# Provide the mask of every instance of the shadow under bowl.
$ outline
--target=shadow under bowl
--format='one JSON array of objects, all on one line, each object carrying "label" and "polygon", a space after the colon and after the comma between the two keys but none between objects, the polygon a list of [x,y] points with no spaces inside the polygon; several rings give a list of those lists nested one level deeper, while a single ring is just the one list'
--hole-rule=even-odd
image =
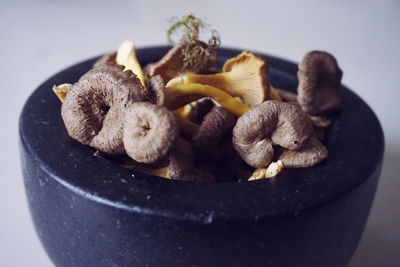
[{"label": "shadow under bowl", "polygon": [[[58,266],[293,266],[345,266],[351,257],[361,236],[373,199],[382,164],[384,145],[383,133],[379,122],[369,106],[347,88],[343,86],[343,108],[335,117],[327,135],[325,143],[329,151],[329,159],[313,168],[299,169],[287,169],[276,178],[247,182],[209,184],[169,180],[126,169],[103,158],[94,156],[92,149],[73,140],[67,135],[60,113],[61,104],[50,88],[55,84],[74,83],[90,68],[96,59],[90,59],[66,69],[53,76],[36,89],[27,101],[21,114],[19,127],[20,137],[20,150],[23,174],[30,210],[36,230],[44,247],[52,261]],[[270,81],[276,87],[295,92],[297,85],[297,64],[263,54],[268,61]],[[169,48],[168,46],[137,49],[137,55],[142,64],[156,61],[164,55]],[[234,49],[219,49],[219,64],[241,52]]]}]

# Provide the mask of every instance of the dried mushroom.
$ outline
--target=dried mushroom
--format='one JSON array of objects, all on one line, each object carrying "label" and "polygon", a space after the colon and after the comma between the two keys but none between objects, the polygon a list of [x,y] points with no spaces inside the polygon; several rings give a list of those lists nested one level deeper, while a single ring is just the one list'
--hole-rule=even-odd
[{"label": "dried mushroom", "polygon": [[155,104],[163,106],[165,101],[164,98],[164,91],[165,85],[163,80],[161,76],[157,75],[152,77],[149,81],[148,94],[149,101]]},{"label": "dried mushroom", "polygon": [[113,53],[109,54],[108,54],[99,58],[94,64],[93,67],[97,67],[104,64],[108,63],[112,63],[116,64],[116,52]]},{"label": "dried mushroom", "polygon": [[256,54],[248,51],[244,51],[236,57],[230,59],[224,64],[222,73],[204,75],[196,74],[187,74],[174,78],[167,83],[167,87],[176,87],[180,85],[197,83],[212,86],[222,90],[232,96],[240,98],[247,105],[251,106],[259,104],[269,98],[270,88],[267,72],[267,62]]},{"label": "dried mushroom", "polygon": [[165,83],[173,78],[181,74],[186,72],[205,73],[211,68],[215,66],[216,62],[216,58],[210,58],[209,61],[200,68],[196,69],[192,68],[189,66],[184,66],[184,61],[183,59],[184,51],[193,49],[198,46],[205,48],[209,45],[199,41],[193,44],[191,43],[179,43],[172,48],[161,60],[149,66],[148,76],[152,77],[156,75],[161,75]]},{"label": "dried mushroom", "polygon": [[253,107],[247,112],[239,118],[233,130],[233,145],[239,155],[250,165],[255,168],[262,168],[268,166],[272,160],[274,153],[274,144],[291,150],[300,149],[312,134],[313,128],[306,114],[297,107],[289,104],[273,100],[269,100],[259,105]]},{"label": "dried mushroom", "polygon": [[126,108],[125,115],[125,124],[123,130],[123,143],[127,154],[134,160],[141,163],[154,163],[166,157],[179,134],[178,125],[172,112],[161,106],[155,105],[148,102],[138,102],[132,104]]},{"label": "dried mushroom", "polygon": [[184,29],[181,38],[158,62],[148,64],[144,73],[136,55],[136,47],[131,41],[124,41],[115,53],[104,56],[95,62],[94,67],[73,84],[62,84],[52,89],[62,102],[61,115],[69,135],[73,138],[102,152],[111,160],[131,169],[149,174],[176,180],[210,182],[222,182],[263,179],[276,176],[286,168],[297,168],[314,166],[328,157],[328,151],[321,141],[327,128],[332,123],[333,117],[328,117],[341,106],[341,83],[342,73],[334,57],[327,52],[315,51],[307,53],[299,65],[298,76],[298,94],[275,88],[270,84],[267,60],[249,51],[244,51],[224,63],[222,70],[217,68],[217,49],[221,43],[217,31],[212,31],[208,43],[200,40],[200,33],[207,25],[191,14],[175,20],[167,32],[169,40],[178,29]]},{"label": "dried mushroom", "polygon": [[182,139],[178,139],[175,145],[171,150],[169,157],[169,166],[170,172],[169,174],[171,178],[179,180],[194,181],[211,182],[216,180],[212,175],[205,171],[199,169],[195,167],[193,150],[191,145],[186,141]]},{"label": "dried mushroom", "polygon": [[92,69],[82,76],[77,83],[73,84],[66,96],[62,105],[61,113],[64,123],[69,135],[73,138],[84,144],[89,145],[101,151],[112,154],[120,154],[124,153],[124,149],[122,139],[123,118],[125,113],[125,107],[132,103],[139,101],[146,101],[146,94],[138,78],[131,71],[123,72],[123,67],[110,63],[106,63]]},{"label": "dried mushroom", "polygon": [[338,110],[341,104],[341,84],[342,72],[337,63],[336,59],[329,53],[322,51],[312,51],[307,53],[299,65],[298,76],[299,81],[298,88],[298,95],[297,99],[303,111],[312,115],[324,115]]},{"label": "dried mushroom", "polygon": [[298,150],[284,150],[280,156],[279,155],[279,159],[283,162],[286,167],[290,168],[311,167],[326,159],[328,156],[328,152],[324,145],[316,138],[311,138],[303,147]]},{"label": "dried mushroom", "polygon": [[197,146],[212,148],[217,146],[220,144],[227,133],[231,132],[236,122],[236,118],[229,112],[222,107],[214,106],[210,111],[204,118],[196,135],[194,136],[193,141]]},{"label": "dried mushroom", "polygon": [[197,132],[193,138],[193,144],[196,154],[205,161],[218,159],[218,160],[225,158],[231,158],[234,153],[230,137],[234,126],[235,126],[236,120],[235,116],[223,108],[215,105],[204,118]]},{"label": "dried mushroom", "polygon": [[215,105],[214,101],[210,98],[208,97],[204,97],[190,103],[180,108],[175,111],[179,116],[186,118],[195,123],[199,124],[202,122],[203,118]]}]

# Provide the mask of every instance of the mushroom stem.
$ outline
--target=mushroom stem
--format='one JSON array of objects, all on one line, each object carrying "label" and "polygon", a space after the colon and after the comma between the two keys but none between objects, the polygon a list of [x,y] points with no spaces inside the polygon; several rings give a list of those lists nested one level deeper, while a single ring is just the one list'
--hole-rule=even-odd
[{"label": "mushroom stem", "polygon": [[203,97],[211,97],[220,104],[226,109],[235,115],[240,116],[249,110],[249,106],[243,103],[239,100],[231,96],[227,93],[213,86],[195,83],[189,84],[179,84],[166,88],[165,93],[165,106],[172,110],[174,110]]},{"label": "mushroom stem", "polygon": [[167,87],[175,87],[179,85],[186,84],[196,83],[208,85],[218,88],[231,96],[238,97],[246,104],[250,106],[262,103],[264,100],[269,99],[269,82],[266,74],[267,68],[267,62],[260,57],[248,51],[244,51],[237,56],[226,61],[223,67],[223,72],[215,74],[207,74],[203,75],[199,74],[187,74],[173,78],[167,83]]},{"label": "mushroom stem", "polygon": [[176,141],[169,154],[169,166],[170,172],[169,174],[172,179],[191,181],[197,181],[210,182],[216,180],[213,176],[207,172],[196,168],[195,164],[195,160],[193,150],[191,144],[182,139],[178,138]]}]

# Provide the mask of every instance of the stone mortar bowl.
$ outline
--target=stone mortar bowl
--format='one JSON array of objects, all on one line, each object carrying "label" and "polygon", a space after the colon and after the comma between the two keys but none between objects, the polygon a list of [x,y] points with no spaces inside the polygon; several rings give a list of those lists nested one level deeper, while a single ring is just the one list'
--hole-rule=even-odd
[{"label": "stone mortar bowl", "polygon": [[[211,184],[177,181],[147,175],[124,168],[101,157],[95,157],[92,149],[73,140],[67,135],[60,113],[60,102],[51,90],[53,85],[68,82],[73,83],[93,65],[94,58],[68,68],[53,76],[36,89],[27,101],[21,114],[19,127],[22,168],[28,202],[36,230],[44,247],[54,264],[58,266],[280,266],[345,266],[350,259],[362,234],[373,199],[381,169],[384,147],[383,133],[379,121],[367,104],[347,88],[343,88],[343,109],[336,116],[324,141],[329,151],[329,159],[313,168],[284,170],[278,177],[250,182],[221,183]],[[295,92],[297,85],[297,65],[271,56],[263,55],[269,62],[269,73],[273,86]],[[138,57],[143,65],[160,59],[170,47],[163,46],[138,49]],[[233,49],[219,49],[220,64],[241,51]]]}]

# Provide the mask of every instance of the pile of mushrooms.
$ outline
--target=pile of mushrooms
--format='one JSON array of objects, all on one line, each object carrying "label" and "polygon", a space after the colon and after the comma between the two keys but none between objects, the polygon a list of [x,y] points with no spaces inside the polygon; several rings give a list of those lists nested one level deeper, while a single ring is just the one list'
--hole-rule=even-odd
[{"label": "pile of mushrooms", "polygon": [[[331,119],[327,117],[341,107],[340,84],[342,73],[334,57],[327,52],[317,51],[308,52],[299,65],[298,78],[298,95],[271,86],[268,76],[268,65],[265,59],[247,50],[225,62],[221,71],[216,71],[216,58],[211,58],[203,64],[204,68],[195,71],[183,67],[182,49],[187,49],[183,43],[177,44],[160,60],[142,68],[137,58],[135,44],[126,40],[116,52],[99,59],[75,84],[63,84],[52,88],[62,102],[61,114],[68,134],[76,140],[95,149],[108,158],[113,158],[127,168],[171,179],[208,182],[217,181],[253,180],[275,176],[285,168],[312,167],[327,158],[328,152],[322,142],[324,129],[329,126]],[[208,45],[200,41],[196,44],[203,47]]]}]

